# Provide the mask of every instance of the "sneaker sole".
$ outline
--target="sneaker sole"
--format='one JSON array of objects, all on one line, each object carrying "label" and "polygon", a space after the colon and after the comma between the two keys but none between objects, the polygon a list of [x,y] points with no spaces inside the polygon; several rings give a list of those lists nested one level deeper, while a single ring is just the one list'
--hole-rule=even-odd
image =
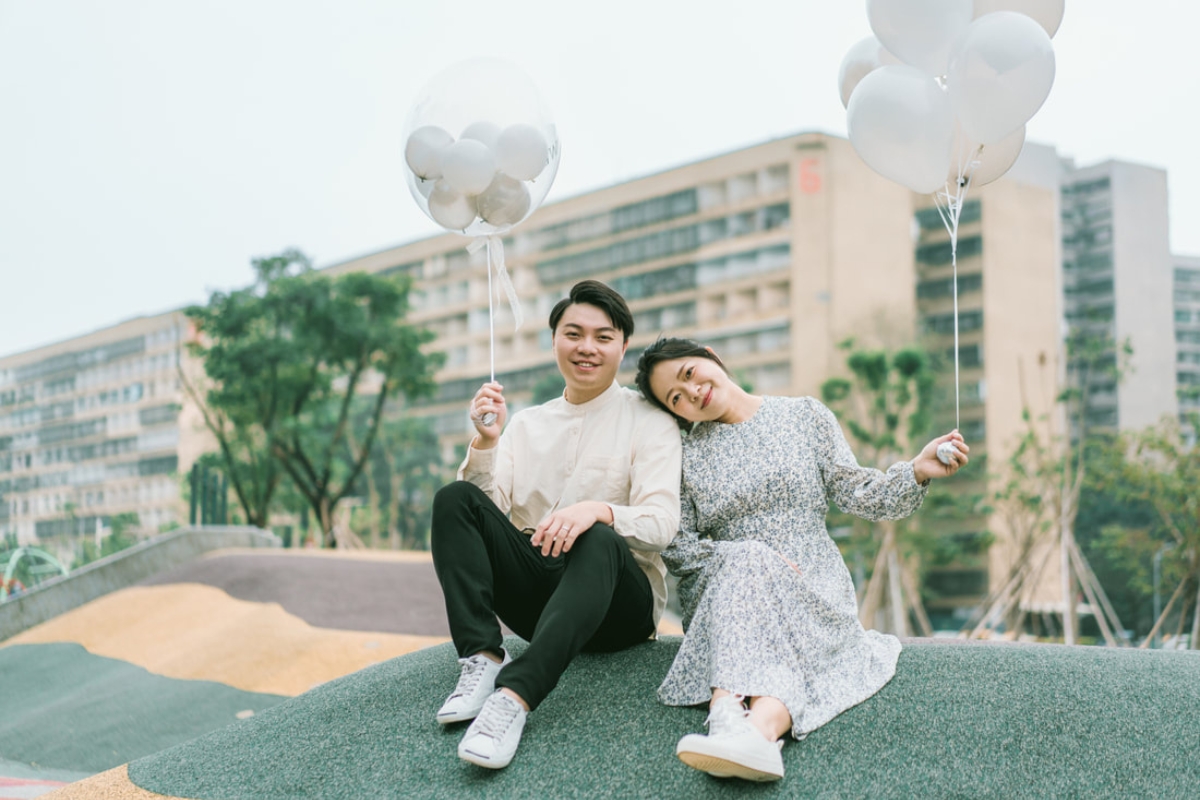
[{"label": "sneaker sole", "polygon": [[451,713],[449,714],[440,714],[436,716],[437,722],[444,725],[459,722],[469,721],[475,719],[481,710],[481,708],[472,711]]},{"label": "sneaker sole", "polygon": [[768,782],[782,779],[783,775],[716,756],[692,751],[682,751],[677,753],[678,758],[688,766],[718,778],[725,778],[734,777],[757,782]]},{"label": "sneaker sole", "polygon": [[498,770],[506,767],[512,762],[512,756],[502,762],[491,760],[467,750],[459,750],[458,755],[460,759],[484,768]]}]

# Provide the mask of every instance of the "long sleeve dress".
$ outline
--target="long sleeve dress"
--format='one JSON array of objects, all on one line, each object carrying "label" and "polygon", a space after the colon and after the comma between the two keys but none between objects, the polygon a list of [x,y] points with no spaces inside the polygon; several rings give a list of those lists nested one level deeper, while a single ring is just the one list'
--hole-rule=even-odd
[{"label": "long sleeve dress", "polygon": [[792,716],[794,737],[801,738],[881,689],[893,676],[901,645],[897,637],[863,629],[859,621],[853,583],[842,556],[827,531],[825,520],[830,500],[847,513],[873,520],[901,519],[918,509],[927,491],[917,483],[911,462],[898,462],[886,472],[859,466],[833,413],[815,398],[767,397],[753,417],[743,423],[700,423],[684,441],[681,530],[662,556],[669,570],[678,577],[685,637],[657,696],[666,705],[681,706],[708,703],[714,686],[744,696],[771,696],[782,700]]}]

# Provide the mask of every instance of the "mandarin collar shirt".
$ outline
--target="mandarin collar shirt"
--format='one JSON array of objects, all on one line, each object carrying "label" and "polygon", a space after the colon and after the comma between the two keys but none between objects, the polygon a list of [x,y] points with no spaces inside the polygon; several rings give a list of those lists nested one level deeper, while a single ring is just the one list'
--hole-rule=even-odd
[{"label": "mandarin collar shirt", "polygon": [[571,404],[562,397],[516,412],[509,421],[496,447],[482,451],[470,446],[457,476],[480,487],[518,528],[531,533],[542,519],[557,509],[585,501],[603,501],[612,509],[614,530],[624,538],[650,583],[655,595],[655,621],[660,620],[666,599],[665,568],[658,554],[671,542],[678,530],[680,511],[681,433],[671,416],[653,407],[637,393],[614,382],[600,395],[586,403]]}]

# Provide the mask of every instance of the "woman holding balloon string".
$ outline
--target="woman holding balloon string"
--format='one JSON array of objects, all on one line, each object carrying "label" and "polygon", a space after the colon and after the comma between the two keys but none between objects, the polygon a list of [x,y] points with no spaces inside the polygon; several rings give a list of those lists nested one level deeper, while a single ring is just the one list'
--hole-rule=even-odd
[{"label": "woman holding balloon string", "polygon": [[872,520],[899,519],[912,514],[923,501],[930,479],[950,476],[967,463],[969,449],[957,430],[931,441],[912,461],[899,462],[885,472],[859,466],[832,412],[814,398],[766,397],[749,394],[734,382],[713,350],[688,339],[659,339],[639,359],[636,381],[643,396],[672,415],[685,431],[680,531],[662,558],[678,578],[686,636],[657,696],[664,704],[685,706],[709,703],[708,735],[689,734],[679,741],[676,754],[689,765],[717,776],[763,781],[783,778],[780,737],[789,730],[799,739],[880,690],[893,676],[901,646],[897,637],[864,630],[859,621],[853,584],[841,555],[824,526],[830,500],[844,511]]}]

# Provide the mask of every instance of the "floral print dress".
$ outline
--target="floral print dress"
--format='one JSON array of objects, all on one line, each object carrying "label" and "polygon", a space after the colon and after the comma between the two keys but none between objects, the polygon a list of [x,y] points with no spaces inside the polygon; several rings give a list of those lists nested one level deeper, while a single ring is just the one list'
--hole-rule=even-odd
[{"label": "floral print dress", "polygon": [[765,397],[758,411],[746,422],[731,424],[712,422],[698,424],[684,440],[681,530],[662,556],[670,571],[678,577],[685,637],[657,696],[665,705],[682,706],[708,703],[714,686],[744,696],[771,696],[783,701],[792,716],[794,737],[801,738],[882,688],[893,676],[901,646],[897,637],[865,630],[859,622],[854,587],[843,559],[824,524],[830,500],[847,513],[873,520],[900,519],[916,511],[928,491],[916,482],[911,462],[896,463],[886,472],[859,466],[833,413],[815,398]]}]

